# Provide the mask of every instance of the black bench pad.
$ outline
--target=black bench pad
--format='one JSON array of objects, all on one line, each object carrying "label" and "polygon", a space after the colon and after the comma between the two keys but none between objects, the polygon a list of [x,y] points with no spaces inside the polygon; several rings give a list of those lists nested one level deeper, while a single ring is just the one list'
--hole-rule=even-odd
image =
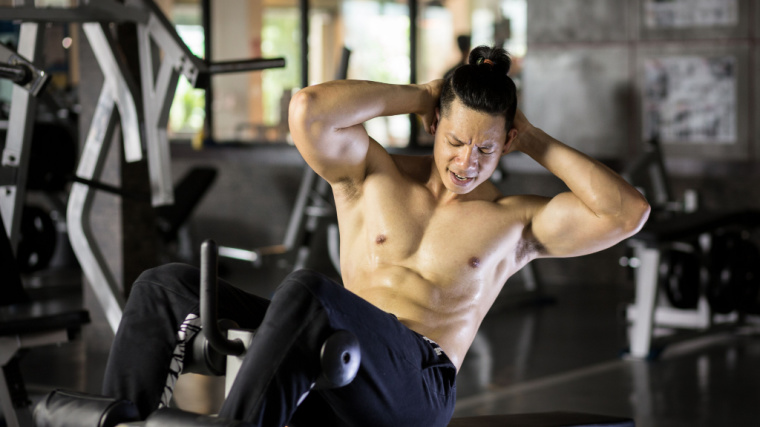
[{"label": "black bench pad", "polygon": [[754,210],[741,210],[743,211],[725,212],[702,211],[686,214],[679,214],[664,220],[650,220],[644,227],[633,239],[640,240],[650,244],[694,238],[703,233],[712,231],[721,227],[731,226],[754,227],[760,227],[760,211]]},{"label": "black bench pad", "polygon": [[90,321],[89,312],[81,308],[81,298],[67,298],[63,299],[46,300],[29,303],[14,304],[7,306],[0,306],[0,336],[4,336],[46,332],[64,329],[74,331]]},{"label": "black bench pad", "polygon": [[447,427],[580,427],[584,426],[613,427],[635,427],[634,421],[628,418],[571,412],[549,412],[545,413],[512,414],[456,418],[449,423]]}]

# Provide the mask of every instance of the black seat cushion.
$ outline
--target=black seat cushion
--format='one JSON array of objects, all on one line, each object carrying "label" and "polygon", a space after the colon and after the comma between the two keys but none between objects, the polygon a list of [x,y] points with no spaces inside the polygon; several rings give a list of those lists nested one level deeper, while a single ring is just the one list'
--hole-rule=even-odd
[{"label": "black seat cushion", "polygon": [[550,412],[546,413],[513,414],[455,418],[449,423],[448,427],[576,427],[587,426],[610,427],[635,427],[634,421],[628,418],[572,412]]},{"label": "black seat cushion", "polygon": [[122,423],[139,420],[139,413],[136,406],[132,402],[122,399],[115,399],[81,392],[62,390],[55,390],[47,395],[44,399],[37,404],[33,414],[34,422],[37,427],[114,427]]}]

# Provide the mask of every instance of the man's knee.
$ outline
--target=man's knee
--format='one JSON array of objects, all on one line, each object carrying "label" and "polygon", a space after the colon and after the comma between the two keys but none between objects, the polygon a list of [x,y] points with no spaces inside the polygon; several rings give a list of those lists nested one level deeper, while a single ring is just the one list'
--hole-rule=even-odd
[{"label": "man's knee", "polygon": [[281,284],[276,292],[275,296],[281,292],[288,295],[304,293],[303,294],[317,299],[323,301],[339,288],[340,286],[323,274],[313,270],[307,269],[302,269],[290,273]]},{"label": "man's knee", "polygon": [[139,295],[147,294],[154,297],[158,294],[164,294],[169,293],[183,297],[198,298],[199,294],[199,270],[192,266],[180,263],[170,263],[145,270],[134,283],[130,295],[130,299]]}]

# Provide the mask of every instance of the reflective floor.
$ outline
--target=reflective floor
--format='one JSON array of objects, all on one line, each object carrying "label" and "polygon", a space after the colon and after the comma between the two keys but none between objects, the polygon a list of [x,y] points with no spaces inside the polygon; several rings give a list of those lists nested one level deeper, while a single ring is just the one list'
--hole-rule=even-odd
[{"label": "reflective floor", "polygon": [[[456,416],[562,410],[628,416],[634,418],[638,426],[760,426],[760,327],[744,327],[725,333],[708,334],[696,339],[679,342],[666,348],[657,361],[631,360],[620,356],[626,344],[622,308],[633,297],[631,293],[607,287],[578,285],[548,290],[558,298],[556,304],[542,307],[528,307],[491,313],[482,327],[482,344],[472,349],[478,357],[468,359],[469,369],[463,368],[459,384],[467,383],[458,399]],[[483,348],[482,354],[473,350]]]},{"label": "reflective floor", "polygon": [[[509,302],[518,295],[506,290],[485,320],[459,374],[456,416],[565,410],[634,417],[638,426],[674,427],[679,426],[760,426],[760,330],[747,327],[723,334],[716,334],[668,348],[659,360],[650,362],[624,359],[621,355],[626,343],[623,307],[633,299],[632,289],[608,286],[593,286],[580,284],[544,289],[544,293],[553,298],[551,303],[514,305]],[[25,355],[22,364],[23,373],[34,400],[53,388],[61,387],[98,392],[110,341],[110,331],[97,323],[87,327],[80,339],[60,347],[34,349]],[[212,410],[221,400],[221,383],[216,380],[188,380],[178,395],[179,405],[197,411]]]}]

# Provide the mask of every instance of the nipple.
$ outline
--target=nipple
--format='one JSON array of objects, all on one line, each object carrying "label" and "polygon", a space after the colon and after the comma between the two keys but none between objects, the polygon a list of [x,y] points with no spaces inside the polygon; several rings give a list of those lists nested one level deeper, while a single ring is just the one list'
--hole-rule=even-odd
[{"label": "nipple", "polygon": [[471,257],[468,262],[469,266],[472,268],[478,268],[480,265],[481,260],[477,257]]},{"label": "nipple", "polygon": [[385,243],[387,239],[387,237],[383,234],[379,234],[376,238],[376,243],[379,245],[381,245]]}]

